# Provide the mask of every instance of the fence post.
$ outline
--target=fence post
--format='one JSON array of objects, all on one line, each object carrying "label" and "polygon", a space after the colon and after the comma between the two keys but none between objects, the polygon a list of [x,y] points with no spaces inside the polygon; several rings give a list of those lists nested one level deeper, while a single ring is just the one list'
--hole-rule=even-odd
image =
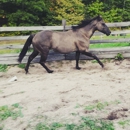
[{"label": "fence post", "polygon": [[[63,32],[65,31],[66,21],[67,20],[63,19],[62,20]],[[65,59],[66,61],[66,54],[64,54]]]},{"label": "fence post", "polygon": [[66,21],[67,20],[63,19],[62,20],[63,31],[65,31]]}]

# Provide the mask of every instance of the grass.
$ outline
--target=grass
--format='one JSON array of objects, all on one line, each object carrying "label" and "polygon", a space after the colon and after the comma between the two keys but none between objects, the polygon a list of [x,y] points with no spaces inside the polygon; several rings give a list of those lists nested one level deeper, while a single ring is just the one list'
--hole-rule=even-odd
[{"label": "grass", "polygon": [[122,120],[117,123],[121,126],[122,126],[123,129],[128,126],[130,126],[130,120]]},{"label": "grass", "polygon": [[8,41],[0,41],[0,45],[3,45],[8,44],[6,45],[11,44],[17,44],[15,45],[20,44],[26,43],[24,42],[27,40],[8,40],[10,41],[6,40]]},{"label": "grass", "polygon": [[114,126],[113,123],[109,122],[110,121],[105,121],[97,119],[94,119],[90,117],[81,117],[81,121],[80,119],[79,124],[71,123],[67,124],[69,123],[54,122],[50,124],[45,123],[41,122],[36,125],[35,130],[114,130]]},{"label": "grass", "polygon": [[119,61],[124,59],[123,55],[121,54],[123,53],[119,53],[115,56],[115,60],[119,60]]},{"label": "grass", "polygon": [[6,120],[6,119],[10,117],[14,120],[18,118],[19,117],[23,117],[23,115],[21,111],[22,107],[20,107],[19,103],[15,103],[17,104],[14,104],[10,106],[4,105],[6,106],[1,106],[0,109],[0,121]]},{"label": "grass", "polygon": [[[11,54],[20,53],[21,51],[21,49],[3,49],[5,50],[0,50],[0,54]],[[32,52],[33,49],[30,48],[27,52]]]},{"label": "grass", "polygon": [[2,121],[7,120],[5,119],[12,118],[14,120],[15,120],[19,117],[23,117],[22,110],[21,112],[22,107],[18,104],[20,103],[14,103],[16,104],[12,104],[11,106],[6,105],[4,106],[0,106],[0,123],[1,121],[0,126],[0,130],[3,130],[4,129],[4,125],[6,124],[2,124]]},{"label": "grass", "polygon": [[5,50],[0,50],[0,54],[7,54],[20,53],[21,51],[21,49],[7,49]]},{"label": "grass", "polygon": [[98,44],[90,44],[90,49],[99,48],[107,48],[120,47],[125,47],[130,46],[130,43],[100,43]]},{"label": "grass", "polygon": [[104,102],[104,103],[99,102],[93,105],[89,105],[85,107],[85,110],[90,111],[94,110],[94,109],[98,110],[102,110],[103,109],[110,104],[108,102]]},{"label": "grass", "polygon": [[4,65],[6,64],[2,65],[4,64],[0,64],[0,72],[6,72],[8,67],[8,65]]},{"label": "grass", "polygon": [[[63,123],[64,122],[55,122],[49,123],[49,121],[46,121],[48,120],[42,122],[42,121],[37,124],[36,125],[34,129],[37,130],[115,130],[115,129],[114,125],[112,121],[104,120],[105,119],[100,119],[96,117],[85,116],[81,116],[77,113],[78,114],[74,113],[70,113],[74,116],[79,119],[78,122],[79,123],[74,123],[71,121],[73,123],[68,123],[68,121]],[[104,108],[110,105],[116,105],[120,103],[120,101],[114,100],[116,101],[106,102],[98,102],[91,105],[86,106],[85,105],[85,110],[89,111],[96,110],[101,110],[106,109]],[[84,107],[79,104],[78,103],[75,107],[75,109],[77,109],[81,107]],[[122,125],[124,125],[128,124],[128,122],[118,122]]]},{"label": "grass", "polygon": [[116,104],[120,104],[120,102],[118,101],[115,101],[111,102],[99,102],[91,105],[85,106],[85,110],[89,111],[96,110],[102,110],[106,107],[110,105],[114,104],[118,105]]},{"label": "grass", "polygon": [[18,65],[18,67],[24,69],[26,65],[27,64],[22,63]]},{"label": "grass", "polygon": [[[123,47],[130,46],[130,42],[126,42],[128,43],[124,42],[124,43],[120,42],[118,43],[104,43],[94,44],[90,44],[90,48],[106,48],[119,47]],[[90,39],[93,40],[99,40],[103,39],[101,40],[110,39],[108,40],[112,39],[110,40],[115,39],[129,38],[130,38],[130,34],[127,34],[123,36],[118,35],[116,36],[111,36],[113,35],[107,36],[103,35],[103,37],[99,36],[94,36]]]}]

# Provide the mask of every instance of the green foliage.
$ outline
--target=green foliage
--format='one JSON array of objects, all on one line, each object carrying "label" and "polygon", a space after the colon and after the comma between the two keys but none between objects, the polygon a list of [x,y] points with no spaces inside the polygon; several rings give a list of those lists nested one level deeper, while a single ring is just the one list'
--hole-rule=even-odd
[{"label": "green foliage", "polygon": [[97,44],[90,44],[90,48],[107,48],[120,47],[125,47],[130,46],[130,44],[128,43],[106,43],[108,44],[104,43],[106,44],[103,43],[99,44],[101,43]]},{"label": "green foliage", "polygon": [[108,107],[108,102],[104,102],[104,103],[99,102],[93,105],[90,105],[85,107],[85,110],[91,111],[95,109],[97,110],[101,110],[105,108],[107,105]]},{"label": "green foliage", "polygon": [[15,104],[14,104],[11,106],[10,107],[6,105],[7,106],[1,106],[0,109],[0,121],[6,120],[7,118],[12,117],[13,120],[17,119],[19,117],[23,117],[23,114],[22,114],[20,105],[17,103]]},{"label": "green foliage", "polygon": [[50,126],[43,123],[38,123],[35,128],[35,130],[53,130],[63,127],[63,124],[55,122],[50,125]]},{"label": "green foliage", "polygon": [[4,125],[1,125],[0,128],[0,130],[3,130],[4,129]]},{"label": "green foliage", "polygon": [[51,9],[53,12],[53,17],[51,18],[55,19],[61,26],[61,23],[62,19],[66,19],[68,25],[76,24],[80,22],[80,21],[84,19],[84,13],[85,9],[84,11],[85,6],[84,5],[81,1],[82,0],[70,0],[72,1],[68,0],[56,0],[52,2],[52,5]]},{"label": "green foliage", "polygon": [[[23,0],[0,0],[0,18],[7,18],[8,20],[8,24],[2,26],[21,26],[50,25],[61,25],[61,21],[62,19],[66,19],[68,25],[71,25],[79,23],[84,17],[88,18],[93,17],[99,14],[104,18],[106,22],[113,22],[126,21],[130,21],[130,0],[126,0],[122,1],[122,0],[117,1],[111,0],[105,1],[107,0],[92,0],[94,1],[86,0],[36,0],[27,0],[29,1]],[[18,36],[20,32],[16,32]]]},{"label": "green foliage", "polygon": [[102,102],[104,103],[100,102],[90,105],[86,106],[85,109],[85,110],[89,111],[96,110],[102,110],[106,107],[113,104],[119,104],[120,102],[116,100],[117,101],[109,102]]},{"label": "green foliage", "polygon": [[102,15],[106,22],[121,22],[123,20],[121,15],[118,15],[123,11],[121,9],[115,8],[117,9],[112,8],[111,10],[107,11]]},{"label": "green foliage", "polygon": [[93,2],[86,7],[86,16],[89,17],[93,17],[97,15],[101,15],[105,20],[107,22],[115,22],[122,21],[122,16],[118,14],[121,13],[122,9],[118,8],[112,8],[108,10],[106,10],[106,8],[103,2],[99,0],[95,0],[97,1]]},{"label": "green foliage", "polygon": [[8,67],[8,66],[4,64],[5,65],[1,64],[0,65],[0,72],[6,72]]},{"label": "green foliage", "polygon": [[23,63],[22,63],[18,65],[18,67],[24,69],[25,68],[25,64]]},{"label": "green foliage", "polygon": [[103,2],[98,1],[100,0],[95,0],[97,1],[91,3],[91,4],[87,6],[86,11],[86,13],[88,17],[92,17],[100,14],[101,15],[104,13],[102,12],[104,7],[103,6]]},{"label": "green foliage", "polygon": [[119,53],[115,56],[115,60],[123,60],[124,58],[122,54],[123,53]]},{"label": "green foliage", "polygon": [[[45,121],[41,122],[40,122],[36,125],[31,126],[36,130],[115,130],[115,128],[112,121],[110,121],[102,119],[103,118],[98,115],[93,117],[83,116],[79,116],[81,115],[77,112],[78,113],[72,113],[70,114],[74,116],[74,118],[77,118],[78,123],[74,123],[73,121],[69,122],[69,120],[62,122],[54,122],[50,121],[50,120],[48,117],[46,118],[41,119]],[[94,104],[90,106],[90,105],[86,107],[86,109],[91,111],[94,110],[94,112],[98,110],[104,110],[102,109],[108,110],[104,108],[110,105],[116,105],[120,103],[120,101],[116,100],[115,101],[105,102],[101,103],[101,102],[94,103]],[[124,126],[129,125],[129,121],[123,121],[121,122],[117,122],[122,126]],[[79,104],[76,104],[75,108],[77,109],[82,107],[84,107]],[[105,112],[106,114],[106,111],[102,111],[100,112]]]},{"label": "green foliage", "polygon": [[8,21],[8,26],[21,26],[25,25],[23,26],[37,25],[41,25],[45,24],[44,19],[48,13],[49,12],[48,7],[49,2],[46,0],[30,0],[32,1],[20,0],[16,1],[12,0],[13,1],[7,0],[2,0],[0,7],[3,12],[1,12],[1,16],[2,15],[7,17],[9,22]]},{"label": "green foliage", "polygon": [[42,123],[38,123],[35,128],[35,130],[62,130],[60,129],[69,130],[114,130],[114,127],[112,123],[107,121],[100,120],[91,118],[92,117],[81,117],[80,123],[78,124],[71,123],[67,124],[57,122],[50,124]]},{"label": "green foliage", "polygon": [[82,117],[82,119],[84,122],[85,123],[81,125],[84,126],[85,125],[87,129],[94,130],[114,130],[114,127],[112,123],[110,122],[105,121],[101,120],[93,119],[89,117]]},{"label": "green foliage", "polygon": [[117,123],[124,128],[128,126],[130,126],[130,120],[122,120]]}]

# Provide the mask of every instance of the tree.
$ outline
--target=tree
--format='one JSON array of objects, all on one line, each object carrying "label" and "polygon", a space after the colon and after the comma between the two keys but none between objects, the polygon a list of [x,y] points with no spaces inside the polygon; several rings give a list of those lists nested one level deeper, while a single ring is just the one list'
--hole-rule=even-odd
[{"label": "tree", "polygon": [[50,9],[53,13],[52,16],[53,14],[52,18],[56,21],[54,23],[61,25],[61,23],[62,19],[66,19],[68,25],[76,24],[80,22],[79,21],[83,20],[84,18],[85,7],[83,3],[82,4],[81,0],[70,0],[72,1],[68,0],[52,0],[52,4]]},{"label": "tree", "polygon": [[119,15],[122,10],[120,8],[116,8],[112,7],[108,9],[105,5],[107,4],[105,3],[104,3],[98,0],[95,0],[95,2],[93,2],[89,5],[86,7],[86,16],[89,17],[93,17],[97,15],[101,15],[106,22],[115,22],[122,21],[122,17],[123,16]]},{"label": "tree", "polygon": [[[117,21],[129,21],[130,19],[130,14],[129,16],[130,12],[130,0],[117,0],[119,1],[111,0],[106,0],[108,1],[104,0],[101,0],[104,4],[105,7],[107,12],[110,12],[108,10],[112,11],[108,14],[111,14],[111,12],[116,12],[116,16],[114,16],[113,13],[110,19],[115,19]],[[118,14],[118,18],[117,16]]]},{"label": "tree", "polygon": [[50,6],[46,4],[50,3],[46,0],[27,0],[29,1],[25,0],[0,0],[2,1],[0,6],[2,11],[3,10],[4,10],[3,14],[7,17],[9,22],[8,25],[11,26],[23,26],[28,25],[26,26],[33,25],[43,25],[45,24],[44,20],[48,12],[48,6]]},{"label": "tree", "polygon": [[123,21],[130,21],[130,0],[123,0],[122,14]]}]

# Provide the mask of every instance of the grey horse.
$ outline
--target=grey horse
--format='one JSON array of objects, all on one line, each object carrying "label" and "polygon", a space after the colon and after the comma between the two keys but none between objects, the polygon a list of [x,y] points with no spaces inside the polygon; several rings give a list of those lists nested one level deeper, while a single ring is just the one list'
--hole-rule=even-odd
[{"label": "grey horse", "polygon": [[50,48],[51,49],[60,53],[66,54],[72,52],[76,52],[76,69],[80,69],[79,65],[78,65],[80,54],[81,53],[87,56],[92,57],[97,60],[97,62],[102,66],[100,67],[104,67],[103,63],[99,60],[97,56],[89,52],[89,49],[90,39],[96,30],[97,30],[107,35],[110,35],[111,32],[100,15],[89,20],[83,20],[80,24],[76,26],[72,26],[72,29],[64,32],[51,31],[47,30],[45,31],[41,31],[35,34],[31,34],[28,38],[19,56],[18,60],[20,63],[26,54],[28,49],[31,44],[33,45],[33,51],[31,55],[29,56],[27,64],[25,68],[26,73],[28,73],[29,66],[32,60],[33,60],[39,53],[41,57],[39,63],[45,68],[48,73],[52,73],[53,71],[48,68],[45,64]]}]

